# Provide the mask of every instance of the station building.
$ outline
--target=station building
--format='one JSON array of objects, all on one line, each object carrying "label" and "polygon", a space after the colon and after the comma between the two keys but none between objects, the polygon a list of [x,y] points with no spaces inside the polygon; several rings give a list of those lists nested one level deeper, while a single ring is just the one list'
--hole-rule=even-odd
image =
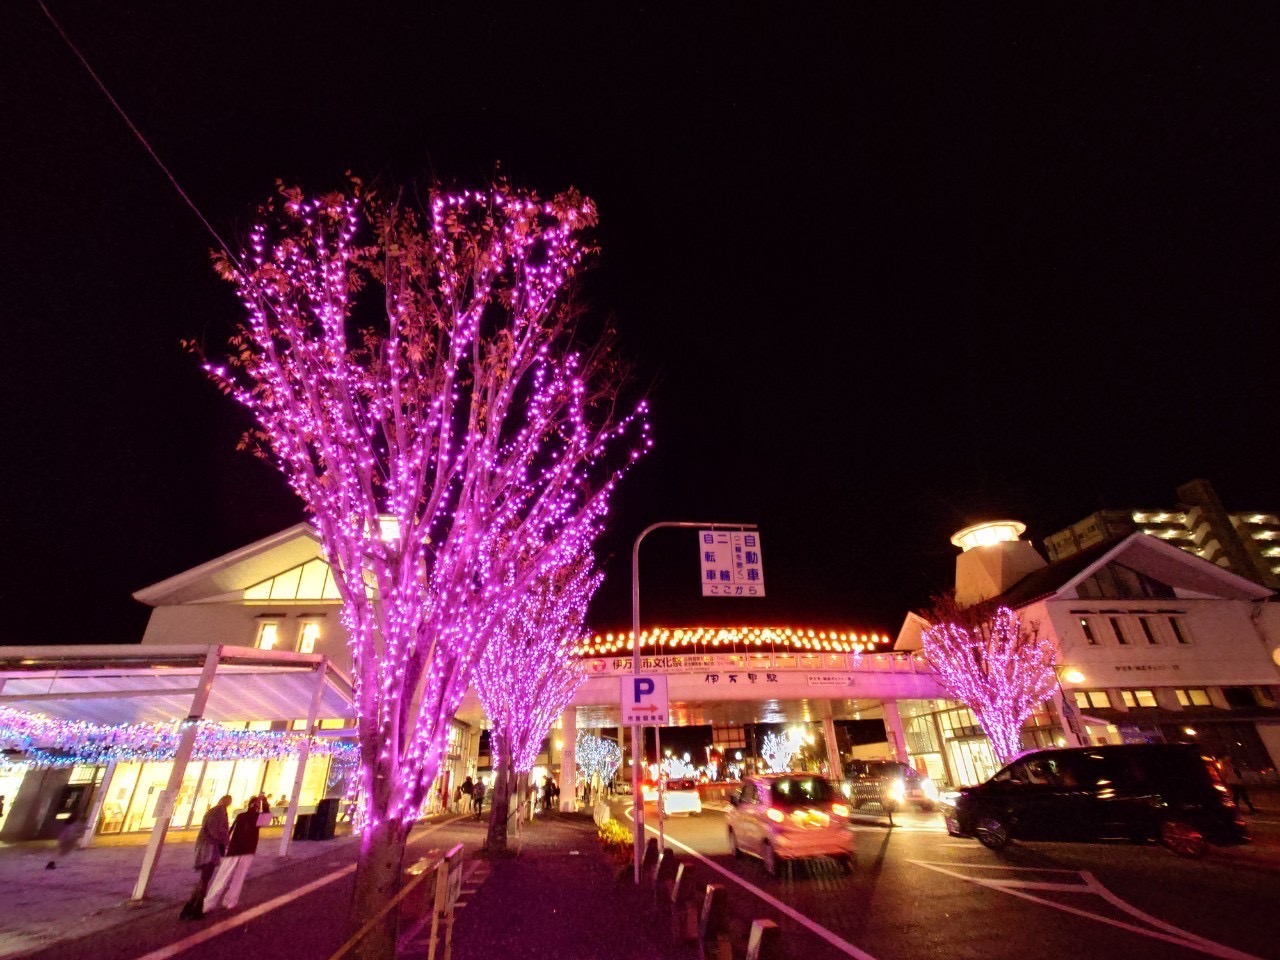
[{"label": "station building", "polygon": [[[1144,740],[1191,740],[1260,773],[1280,766],[1280,607],[1267,587],[1142,532],[1105,540],[1049,563],[1021,538],[1021,524],[984,524],[957,534],[957,597],[964,603],[992,599],[1017,609],[1057,646],[1059,689],[1023,728],[1024,747]],[[212,686],[197,715],[237,732],[305,730],[335,739],[354,735],[349,655],[338,595],[313,528],[300,524],[135,593],[153,609],[139,646],[0,649],[0,705],[60,719],[101,723],[180,722],[189,719],[206,670]],[[949,699],[919,649],[924,620],[912,613],[896,637],[837,626],[650,627],[638,637],[643,671],[667,675],[673,726],[710,725],[717,746],[749,748],[742,731],[754,724],[811,724],[826,750],[825,769],[839,777],[843,760],[835,725],[844,720],[880,720],[885,740],[863,750],[912,764],[944,786],[978,783],[995,771],[995,759],[970,710]],[[98,833],[189,827],[221,792],[296,796],[300,814],[343,794],[332,756],[313,756],[301,766],[291,757],[192,761],[176,773],[168,757],[30,769],[14,757],[0,768],[0,796],[6,796],[0,840],[55,835],[59,823],[74,814],[88,815]],[[578,731],[618,729],[620,683],[632,670],[632,635],[602,633],[579,646],[588,676],[549,740],[543,763],[559,770],[563,802],[574,794],[573,746]],[[473,691],[465,698],[450,728],[447,756],[429,803],[443,806],[457,783],[476,772],[484,713]]]}]

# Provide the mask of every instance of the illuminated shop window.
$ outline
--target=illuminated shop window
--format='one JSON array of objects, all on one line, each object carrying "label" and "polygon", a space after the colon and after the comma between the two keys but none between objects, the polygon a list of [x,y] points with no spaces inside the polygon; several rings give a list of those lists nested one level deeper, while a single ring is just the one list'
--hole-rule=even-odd
[{"label": "illuminated shop window", "polygon": [[1080,709],[1097,708],[1110,708],[1111,702],[1108,693],[1104,690],[1095,690],[1091,691],[1075,691],[1074,695],[1076,704]]},{"label": "illuminated shop window", "polygon": [[320,622],[313,620],[307,620],[302,622],[299,635],[298,646],[298,651],[305,654],[314,653],[316,642],[320,635]]},{"label": "illuminated shop window", "polygon": [[259,649],[268,650],[275,649],[279,639],[279,622],[274,620],[264,620],[259,622],[256,645]]},{"label": "illuminated shop window", "polygon": [[1190,706],[1211,706],[1211,702],[1207,690],[1200,688],[1176,689],[1176,694],[1179,704],[1185,707]]},{"label": "illuminated shop window", "polygon": [[1157,702],[1153,691],[1149,689],[1138,689],[1134,690],[1120,690],[1123,704],[1128,708],[1141,707],[1157,707]]}]

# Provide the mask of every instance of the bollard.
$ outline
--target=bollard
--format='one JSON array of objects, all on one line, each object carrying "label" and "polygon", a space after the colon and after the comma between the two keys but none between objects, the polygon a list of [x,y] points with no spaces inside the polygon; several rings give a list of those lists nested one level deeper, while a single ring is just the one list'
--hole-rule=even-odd
[{"label": "bollard", "polygon": [[733,960],[728,931],[727,892],[723,886],[712,884],[707,884],[698,927],[699,960]]},{"label": "bollard", "polygon": [[686,876],[686,864],[681,863],[677,867],[671,887],[670,902],[672,929],[672,939],[678,943],[692,942],[698,939],[698,927],[699,917],[696,903],[687,895]]},{"label": "bollard", "polygon": [[641,864],[641,880],[649,879],[656,864],[658,857],[657,840],[651,837],[647,839]]},{"label": "bollard", "polygon": [[678,863],[678,857],[673,850],[668,849],[661,854],[658,860],[653,876],[655,902],[659,902],[659,898],[666,898],[669,894],[668,887],[674,879]]},{"label": "bollard", "polygon": [[746,956],[745,960],[780,960],[783,956],[781,932],[776,923],[767,919],[757,919],[752,923]]}]

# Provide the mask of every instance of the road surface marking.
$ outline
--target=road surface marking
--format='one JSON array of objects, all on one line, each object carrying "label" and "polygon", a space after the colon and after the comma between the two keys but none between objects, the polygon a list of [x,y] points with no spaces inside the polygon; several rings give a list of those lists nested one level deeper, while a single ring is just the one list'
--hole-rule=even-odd
[{"label": "road surface marking", "polygon": [[[1160,920],[1127,903],[1106,888],[1089,871],[1067,871],[1038,868],[1004,867],[988,865],[972,865],[973,869],[996,869],[1062,873],[1075,873],[1083,882],[1079,884],[1050,884],[1012,879],[1005,880],[971,876],[947,868],[934,862],[908,859],[907,862],[971,883],[1054,908],[1063,912],[1097,921],[1151,938],[1165,941],[1226,960],[1261,960],[1255,956],[1207,939]],[[1111,905],[1137,919],[1157,928],[1153,930],[1031,894],[1026,890],[1048,890],[1099,896]],[[950,864],[969,869],[971,864]]]},{"label": "road surface marking", "polygon": [[[687,845],[667,835],[664,841],[669,845],[678,847],[717,872],[741,886],[849,956],[861,960],[877,960],[873,956],[865,952],[781,901],[732,872],[722,867]],[[629,806],[625,810],[625,815],[634,822],[632,813],[633,808]],[[654,828],[646,824],[646,830],[656,836],[659,832]]]},{"label": "road surface marking", "polygon": [[[220,935],[230,929],[242,926],[251,920],[312,892],[355,871],[357,864],[350,864],[289,892],[244,911],[232,914],[211,926],[173,943],[141,956],[136,960],[165,960]],[[449,820],[439,823],[416,835],[415,840],[453,821]]]}]

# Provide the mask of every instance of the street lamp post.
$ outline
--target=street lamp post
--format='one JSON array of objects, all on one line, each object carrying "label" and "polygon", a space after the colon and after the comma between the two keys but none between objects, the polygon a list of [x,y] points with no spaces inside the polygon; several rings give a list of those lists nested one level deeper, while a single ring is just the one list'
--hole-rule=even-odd
[{"label": "street lamp post", "polygon": [[[689,521],[664,521],[648,525],[635,539],[632,552],[632,621],[633,675],[638,676],[640,671],[639,559],[640,544],[648,534],[661,528],[756,530],[756,524],[740,524],[708,523]],[[634,823],[634,879],[636,884],[640,884],[643,853],[644,813],[640,763],[635,763],[632,770],[632,788]],[[642,745],[642,725],[633,724],[631,728],[633,745],[639,750]],[[661,753],[659,749],[658,757],[659,769],[659,785],[661,785]],[[661,794],[659,794],[658,811],[659,822],[661,828]]]}]

